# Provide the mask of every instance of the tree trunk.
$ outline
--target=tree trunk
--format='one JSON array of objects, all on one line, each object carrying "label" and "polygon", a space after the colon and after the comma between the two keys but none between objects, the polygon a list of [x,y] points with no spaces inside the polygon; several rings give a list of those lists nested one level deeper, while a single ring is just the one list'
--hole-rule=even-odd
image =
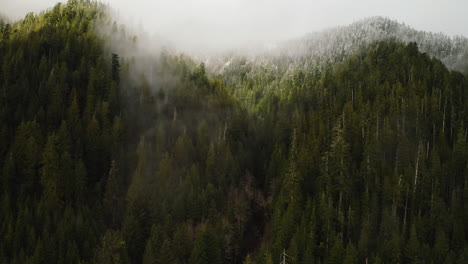
[{"label": "tree trunk", "polygon": [[403,233],[405,232],[406,228],[407,215],[408,201],[408,187],[407,189],[406,196],[405,207],[404,214],[403,229]]},{"label": "tree trunk", "polygon": [[418,169],[420,153],[421,143],[420,141],[418,145],[418,150],[417,154],[415,170],[415,177],[414,182],[413,193],[415,193],[417,184],[418,176]]}]

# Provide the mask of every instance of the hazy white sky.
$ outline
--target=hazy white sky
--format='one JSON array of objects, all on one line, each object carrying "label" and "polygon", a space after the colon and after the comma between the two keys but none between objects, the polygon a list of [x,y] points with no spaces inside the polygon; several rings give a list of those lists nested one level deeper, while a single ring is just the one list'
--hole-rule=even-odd
[{"label": "hazy white sky", "polygon": [[[468,36],[468,0],[104,0],[117,10],[122,17],[136,25],[141,25],[146,31],[161,34],[181,45],[186,44],[210,47],[245,44],[247,42],[271,41],[300,36],[306,33],[340,25],[345,25],[368,16],[385,16],[405,23],[417,29],[429,31],[441,32],[451,35],[461,35]],[[53,6],[58,0],[0,0],[0,13],[17,19],[32,11],[39,11]]]}]

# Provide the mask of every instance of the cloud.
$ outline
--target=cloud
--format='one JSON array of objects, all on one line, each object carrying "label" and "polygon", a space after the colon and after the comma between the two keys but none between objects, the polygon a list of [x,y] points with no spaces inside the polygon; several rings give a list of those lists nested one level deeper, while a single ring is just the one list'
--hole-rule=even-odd
[{"label": "cloud", "polygon": [[[392,18],[418,29],[429,31],[441,32],[451,35],[459,34],[468,36],[468,18],[463,11],[468,10],[468,1],[462,0],[435,0],[431,1],[419,0],[408,1],[402,0],[220,0],[105,0],[115,9],[125,22],[140,25],[145,31],[163,36],[171,40],[183,49],[204,49],[208,50],[228,48],[250,45],[260,42],[271,42],[300,36],[306,33],[340,25],[345,25],[365,17],[378,15]],[[58,0],[0,0],[1,11],[8,16],[18,19],[31,11],[38,11],[53,6]]]}]

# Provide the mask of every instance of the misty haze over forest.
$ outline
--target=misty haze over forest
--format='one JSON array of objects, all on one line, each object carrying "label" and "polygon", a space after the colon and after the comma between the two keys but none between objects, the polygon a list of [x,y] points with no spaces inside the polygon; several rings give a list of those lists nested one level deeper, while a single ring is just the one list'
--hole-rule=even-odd
[{"label": "misty haze over forest", "polygon": [[89,0],[0,0],[0,235],[0,263],[168,264],[385,264],[468,264],[468,30],[467,1],[396,1],[214,0],[101,1]]},{"label": "misty haze over forest", "polygon": [[[424,0],[408,1],[401,0],[389,1],[381,1],[363,0],[353,1],[321,0],[315,1],[293,0],[198,0],[194,1],[182,0],[169,1],[165,0],[148,1],[144,0],[131,1],[121,0],[109,0],[101,2],[109,4],[116,13],[118,22],[146,31],[150,35],[156,35],[176,45],[179,49],[193,51],[222,50],[257,45],[264,45],[299,37],[309,33],[334,27],[347,25],[367,17],[379,16],[391,18],[420,30],[435,32],[441,32],[450,36],[461,35],[468,36],[468,20],[464,10],[468,10],[468,2],[461,0],[451,0],[447,1],[439,0],[429,2]],[[59,1],[55,0],[0,0],[0,13],[13,19],[20,19],[30,12],[38,12],[49,8]]]}]

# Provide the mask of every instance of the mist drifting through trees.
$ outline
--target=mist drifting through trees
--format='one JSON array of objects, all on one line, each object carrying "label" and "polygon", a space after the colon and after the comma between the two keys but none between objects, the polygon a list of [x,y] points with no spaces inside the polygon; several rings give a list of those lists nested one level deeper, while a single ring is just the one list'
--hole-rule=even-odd
[{"label": "mist drifting through trees", "polygon": [[111,6],[90,0],[71,0],[13,21],[0,18],[0,239],[0,263],[174,263],[205,264],[230,263],[261,264],[280,263],[280,255],[287,253],[287,263],[412,263],[468,263],[468,114],[468,41],[465,37],[420,31],[395,20],[376,16],[267,45],[257,45],[187,50],[163,36],[146,33],[124,22]]}]

